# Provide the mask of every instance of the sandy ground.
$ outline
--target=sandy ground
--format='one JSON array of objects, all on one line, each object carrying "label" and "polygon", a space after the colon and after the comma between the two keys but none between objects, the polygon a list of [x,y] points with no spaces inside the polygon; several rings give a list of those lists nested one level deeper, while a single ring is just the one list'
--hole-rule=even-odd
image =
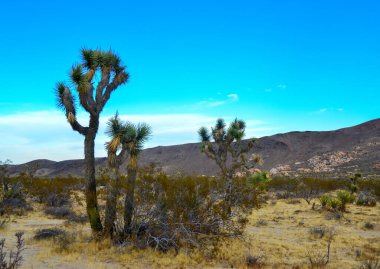
[{"label": "sandy ground", "polygon": [[[375,250],[380,250],[380,206],[372,207],[361,207],[353,205],[348,205],[348,211],[341,220],[326,220],[326,212],[312,209],[305,201],[295,204],[289,204],[289,200],[279,200],[273,204],[269,202],[260,209],[254,211],[250,218],[247,230],[250,246],[237,243],[228,246],[223,257],[224,261],[215,262],[198,260],[183,254],[176,256],[169,254],[159,254],[152,251],[140,252],[118,252],[115,248],[106,248],[89,243],[89,228],[85,225],[67,225],[65,221],[48,217],[38,208],[24,216],[13,216],[11,221],[4,229],[0,230],[0,238],[6,238],[7,247],[13,247],[15,242],[14,233],[18,231],[25,232],[26,249],[23,253],[24,261],[21,268],[32,268],[36,269],[51,268],[154,268],[182,268],[187,267],[196,268],[245,267],[244,258],[248,253],[256,255],[263,255],[266,264],[265,268],[307,268],[309,256],[315,257],[325,255],[327,243],[326,238],[317,238],[310,233],[310,228],[319,226],[323,226],[334,229],[336,233],[331,245],[331,251],[330,262],[326,268],[359,268],[361,261],[360,253],[364,253]],[[62,228],[69,231],[75,231],[80,241],[70,253],[59,253],[55,251],[51,241],[39,242],[33,239],[35,231],[42,228],[51,228],[53,227]],[[367,229],[363,227],[366,221],[376,225],[374,229]]]}]

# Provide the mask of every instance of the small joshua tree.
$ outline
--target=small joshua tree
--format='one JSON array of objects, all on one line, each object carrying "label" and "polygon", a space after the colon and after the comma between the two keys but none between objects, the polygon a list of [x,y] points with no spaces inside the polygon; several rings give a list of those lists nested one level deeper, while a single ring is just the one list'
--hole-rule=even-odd
[{"label": "small joshua tree", "polygon": [[[80,104],[89,115],[89,123],[87,127],[82,126],[77,119],[77,108],[73,90],[66,84],[62,82],[57,83],[56,90],[58,105],[65,113],[67,119],[73,130],[84,136],[85,173],[86,183],[86,187],[85,191],[87,211],[92,231],[96,233],[102,231],[102,226],[99,214],[96,189],[94,145],[96,136],[99,126],[99,116],[112,93],[121,85],[127,82],[129,74],[125,71],[125,67],[121,65],[121,61],[119,57],[111,51],[107,51],[82,49],[82,63],[72,66],[70,77],[75,92],[77,93]],[[100,76],[100,80],[96,79]]]},{"label": "small joshua tree", "polygon": [[356,173],[350,177],[350,182],[348,186],[348,188],[351,192],[351,194],[356,193],[357,193],[359,189],[358,185],[358,181],[362,178],[362,175],[360,173]]},{"label": "small joshua tree", "polygon": [[120,181],[120,174],[119,170],[122,163],[126,157],[126,147],[122,143],[124,142],[123,131],[125,127],[119,117],[117,113],[116,115],[107,121],[107,126],[106,133],[111,139],[108,143],[107,141],[105,145],[107,152],[108,167],[112,170],[113,174],[109,187],[108,198],[107,196],[104,226],[104,235],[112,237],[114,230],[114,224],[116,219],[116,215],[117,199],[119,195]]},{"label": "small joshua tree", "polygon": [[132,222],[132,218],[135,206],[134,203],[134,199],[135,185],[137,176],[138,164],[138,157],[143,148],[144,144],[148,139],[152,132],[150,126],[144,123],[140,123],[136,125],[129,122],[125,123],[125,143],[124,141],[129,157],[127,168],[127,189],[125,197],[124,212],[124,230],[126,233],[130,233],[132,228],[131,226]]},{"label": "small joshua tree", "polygon": [[108,154],[108,165],[115,170],[115,180],[110,188],[106,209],[105,233],[112,236],[112,226],[116,218],[116,203],[119,192],[117,186],[120,180],[119,168],[126,157],[128,153],[127,176],[127,189],[125,198],[124,217],[124,229],[128,234],[131,230],[131,226],[134,207],[134,199],[135,183],[137,176],[138,160],[138,156],[151,133],[151,129],[149,125],[142,123],[135,125],[129,122],[123,123],[118,116],[118,113],[108,121],[107,134],[111,137],[111,141],[106,143],[106,147]]},{"label": "small joshua tree", "polygon": [[[230,123],[230,126],[226,130],[226,122],[222,119],[218,119],[215,125],[211,130],[211,134],[206,127],[201,127],[198,132],[202,143],[201,148],[202,152],[206,154],[206,156],[215,161],[220,169],[221,175],[225,183],[225,195],[224,193],[225,209],[227,214],[231,214],[233,183],[233,178],[237,172],[246,171],[250,168],[250,161],[247,157],[247,154],[252,148],[256,139],[251,139],[245,144],[242,140],[245,135],[245,127],[246,125],[244,121],[236,119]],[[253,158],[254,163],[257,163],[261,161],[257,156]]]}]

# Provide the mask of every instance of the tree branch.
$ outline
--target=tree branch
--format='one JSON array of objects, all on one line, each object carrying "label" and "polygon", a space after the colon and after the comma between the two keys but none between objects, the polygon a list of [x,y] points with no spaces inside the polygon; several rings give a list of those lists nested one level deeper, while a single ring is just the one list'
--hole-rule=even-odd
[{"label": "tree branch", "polygon": [[98,84],[96,90],[96,101],[98,113],[103,107],[102,103],[103,99],[103,92],[106,87],[109,83],[110,78],[111,74],[110,68],[104,66],[103,68],[102,66],[101,80]]},{"label": "tree branch", "polygon": [[73,130],[74,130],[83,135],[86,135],[88,131],[88,127],[84,127],[75,119],[71,122],[68,117],[68,120]]},{"label": "tree branch", "polygon": [[103,95],[102,104],[101,108],[103,108],[106,103],[109,99],[111,94],[116,88],[122,84],[126,83],[128,79],[128,73],[124,71],[119,72],[121,73],[116,74],[111,83],[107,85],[107,86]]}]

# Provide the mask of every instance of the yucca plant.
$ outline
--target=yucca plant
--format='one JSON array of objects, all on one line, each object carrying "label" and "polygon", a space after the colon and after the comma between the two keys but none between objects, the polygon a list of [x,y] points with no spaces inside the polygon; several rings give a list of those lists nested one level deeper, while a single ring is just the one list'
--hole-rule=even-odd
[{"label": "yucca plant", "polygon": [[322,195],[319,199],[322,207],[325,208],[326,208],[329,203],[329,202],[331,199],[331,197],[327,195]]},{"label": "yucca plant", "polygon": [[337,198],[340,202],[340,210],[343,212],[347,211],[346,210],[346,204],[349,203],[353,203],[355,199],[355,196],[351,193],[347,191],[338,191],[337,196]]},{"label": "yucca plant", "polygon": [[[214,127],[211,129],[211,134],[206,127],[201,127],[198,132],[202,143],[201,146],[201,151],[206,154],[206,156],[215,161],[220,169],[221,175],[225,183],[225,192],[224,197],[225,209],[227,214],[231,214],[233,182],[233,178],[237,172],[251,168],[253,167],[248,165],[253,163],[247,158],[247,154],[253,147],[255,139],[249,139],[247,143],[243,143],[242,139],[244,138],[246,125],[244,121],[236,119],[226,128],[226,122],[222,119],[218,119]],[[261,161],[260,158],[255,157],[252,161],[255,163]]]},{"label": "yucca plant", "polygon": [[337,209],[341,208],[341,201],[338,199],[334,197],[330,198],[327,205],[332,209],[336,210]]},{"label": "yucca plant", "polygon": [[[70,74],[71,83],[58,82],[56,86],[57,104],[65,113],[67,119],[73,130],[84,136],[84,149],[85,169],[86,187],[85,191],[86,199],[87,212],[93,232],[97,233],[103,230],[100,218],[97,199],[95,173],[95,165],[94,146],[95,140],[99,126],[99,116],[111,95],[119,86],[127,82],[129,76],[121,62],[121,60],[113,51],[108,51],[85,49],[81,49],[82,60],[80,64],[73,65]],[[77,99],[83,108],[89,115],[89,122],[87,127],[81,125],[78,121],[77,116]],[[74,94],[78,96],[76,100]]]}]

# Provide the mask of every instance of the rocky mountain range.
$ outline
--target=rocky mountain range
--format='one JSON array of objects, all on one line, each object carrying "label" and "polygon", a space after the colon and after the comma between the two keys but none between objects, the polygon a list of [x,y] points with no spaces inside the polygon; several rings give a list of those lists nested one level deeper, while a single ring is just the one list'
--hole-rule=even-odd
[{"label": "rocky mountain range", "polygon": [[[252,149],[252,153],[261,155],[264,161],[263,165],[259,169],[270,170],[272,174],[293,175],[306,175],[341,176],[355,172],[360,172],[366,175],[380,175],[380,119],[375,119],[356,126],[332,131],[318,131],[292,132],[259,138]],[[181,145],[167,146],[162,146],[146,149],[140,155],[140,166],[148,165],[153,162],[164,171],[170,174],[181,173],[189,175],[214,175],[218,173],[218,167],[209,159],[201,153],[199,142]],[[51,177],[68,175],[83,176],[83,160],[70,160],[57,162],[48,160],[36,160],[25,164],[13,165],[10,169],[13,176],[31,167],[37,167],[36,175]],[[107,165],[106,158],[96,158],[97,169]]]}]

